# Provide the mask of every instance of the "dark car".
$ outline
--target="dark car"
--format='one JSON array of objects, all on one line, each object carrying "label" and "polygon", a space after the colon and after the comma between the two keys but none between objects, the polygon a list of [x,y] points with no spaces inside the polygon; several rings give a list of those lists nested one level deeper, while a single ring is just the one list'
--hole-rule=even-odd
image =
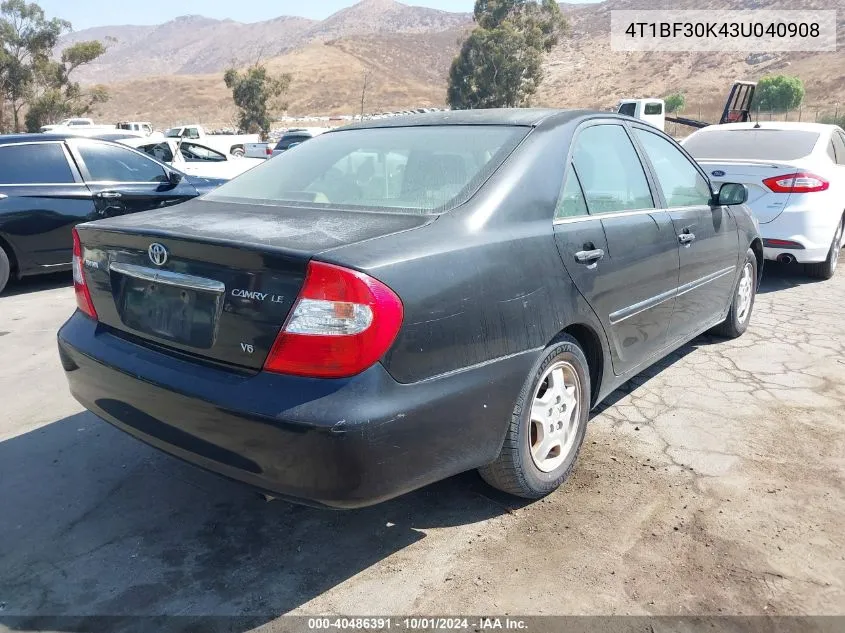
[{"label": "dark car", "polygon": [[474,467],[495,487],[534,499],[553,491],[570,474],[583,439],[589,410],[625,381],[697,335],[713,328],[730,338],[741,335],[748,326],[762,263],[762,246],[741,185],[725,185],[714,193],[705,174],[671,138],[647,125],[614,114],[548,110],[478,110],[373,121],[322,135],[181,207],[77,226],[78,309],[58,334],[59,351],[73,395],[88,409],[133,436],[190,462],[281,497],[333,507],[356,507],[374,503]]},{"label": "dark car", "polygon": [[79,222],[177,204],[210,190],[224,181],[189,177],[123,145],[101,140],[65,135],[31,134],[0,137],[0,293],[10,278],[70,269],[72,257],[71,229]]}]

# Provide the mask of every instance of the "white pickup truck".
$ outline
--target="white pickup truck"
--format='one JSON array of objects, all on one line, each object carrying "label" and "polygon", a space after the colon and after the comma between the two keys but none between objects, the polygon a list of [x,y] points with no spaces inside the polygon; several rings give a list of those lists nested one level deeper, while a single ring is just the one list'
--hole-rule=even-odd
[{"label": "white pickup truck", "polygon": [[42,126],[39,131],[43,133],[70,133],[78,135],[97,135],[115,131],[115,125],[110,125],[96,124],[91,118],[69,118],[63,120],[56,124],[46,125]]},{"label": "white pickup truck", "polygon": [[164,133],[166,138],[183,138],[200,141],[205,145],[218,151],[236,156],[243,157],[245,144],[259,142],[261,137],[257,134],[238,135],[226,134],[208,134],[201,125],[192,124],[171,128]]}]

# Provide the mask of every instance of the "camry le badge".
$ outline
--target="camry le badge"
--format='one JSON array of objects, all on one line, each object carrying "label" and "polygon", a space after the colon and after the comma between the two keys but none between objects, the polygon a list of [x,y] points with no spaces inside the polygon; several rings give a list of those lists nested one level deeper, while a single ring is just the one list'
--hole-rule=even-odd
[{"label": "camry le badge", "polygon": [[164,245],[157,243],[152,243],[148,248],[148,254],[152,263],[158,266],[162,266],[167,262],[168,256],[168,252]]}]

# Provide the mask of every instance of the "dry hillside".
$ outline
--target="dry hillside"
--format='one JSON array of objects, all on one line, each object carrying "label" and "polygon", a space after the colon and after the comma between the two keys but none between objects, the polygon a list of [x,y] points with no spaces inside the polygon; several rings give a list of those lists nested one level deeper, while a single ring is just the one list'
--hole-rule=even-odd
[{"label": "dry hillside", "polygon": [[[64,42],[111,36],[119,39],[97,65],[84,70],[83,81],[109,84],[112,99],[96,114],[110,121],[118,118],[149,119],[161,126],[189,119],[214,124],[230,124],[235,113],[222,79],[222,70],[233,60],[246,64],[260,55],[273,69],[291,73],[294,78],[288,98],[291,114],[348,114],[359,111],[363,74],[370,73],[365,108],[368,112],[443,104],[448,66],[457,52],[462,34],[472,26],[471,16],[409,6],[390,0],[365,0],[322,21],[283,17],[250,25],[189,15],[156,27],[102,27],[70,35]],[[734,79],[755,79],[772,72],[796,74],[805,81],[808,105],[832,106],[845,100],[845,53],[784,53],[758,58],[726,53],[632,53],[611,51],[609,40],[610,10],[635,8],[710,9],[721,8],[840,9],[839,37],[845,36],[845,0],[676,0],[669,2],[610,0],[598,4],[562,5],[572,24],[571,34],[548,56],[546,77],[535,100],[536,105],[606,107],[623,97],[664,95],[679,90],[687,94],[688,114],[712,117]]]}]

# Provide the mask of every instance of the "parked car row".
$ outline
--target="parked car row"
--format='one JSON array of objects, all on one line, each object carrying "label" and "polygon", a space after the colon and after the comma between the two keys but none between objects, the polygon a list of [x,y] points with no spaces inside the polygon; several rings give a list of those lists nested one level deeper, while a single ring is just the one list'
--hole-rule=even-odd
[{"label": "parked car row", "polygon": [[247,143],[245,146],[245,157],[252,158],[266,159],[277,155],[285,151],[317,136],[327,131],[330,128],[291,128],[284,132],[276,143]]},{"label": "parked car row", "polygon": [[71,229],[80,222],[174,205],[213,189],[224,180],[190,176],[127,146],[109,141],[63,134],[29,134],[0,136],[0,293],[13,275],[15,278],[70,269],[72,262]]},{"label": "parked car row", "polygon": [[74,280],[78,309],[59,332],[59,352],[73,395],[88,409],[136,438],[197,465],[287,499],[340,508],[372,504],[473,467],[491,484],[514,495],[536,499],[556,489],[571,473],[585,433],[589,412],[617,387],[698,334],[710,330],[727,337],[741,336],[749,326],[765,250],[742,183],[715,182],[680,145],[650,125],[614,114],[540,110],[479,110],[373,120],[325,133],[246,172],[196,200],[174,207],[80,224],[74,233]]}]

